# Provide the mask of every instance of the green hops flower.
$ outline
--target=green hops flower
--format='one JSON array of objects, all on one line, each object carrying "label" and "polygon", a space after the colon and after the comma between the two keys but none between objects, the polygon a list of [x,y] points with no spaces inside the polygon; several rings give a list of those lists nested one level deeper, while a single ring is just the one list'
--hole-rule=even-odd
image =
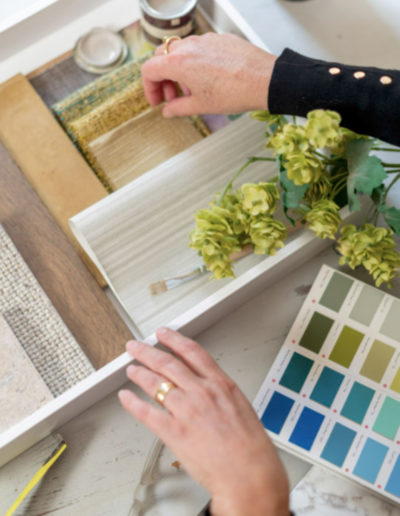
[{"label": "green hops flower", "polygon": [[380,286],[384,281],[391,287],[391,280],[400,274],[400,255],[395,251],[396,245],[393,236],[393,231],[387,228],[377,227],[371,224],[365,224],[357,230],[356,226],[350,224],[343,227],[341,231],[341,237],[338,241],[339,245],[337,249],[343,255],[339,260],[340,265],[347,264],[352,268],[362,265],[371,273],[375,280],[377,286]]},{"label": "green hops flower", "polygon": [[306,135],[304,127],[298,126],[292,124],[286,123],[282,128],[276,131],[267,144],[267,147],[270,147],[274,149],[276,154],[281,154],[286,158],[290,157],[288,155],[301,153],[307,151],[309,147],[309,141]]},{"label": "green hops flower", "polygon": [[321,176],[323,169],[322,164],[319,159],[309,152],[303,152],[305,153],[292,154],[284,161],[284,165],[287,171],[288,178],[292,180],[297,185],[303,185],[318,182]]},{"label": "green hops flower", "polygon": [[338,113],[328,110],[319,109],[308,112],[307,116],[308,121],[305,126],[305,131],[306,137],[310,140],[311,144],[317,148],[321,148],[334,145],[337,141],[339,136],[339,125],[341,121],[341,117]]},{"label": "green hops flower", "polygon": [[337,156],[345,156],[346,152],[347,144],[352,141],[357,139],[369,139],[369,136],[360,135],[346,128],[340,127],[338,137],[336,141],[333,145],[330,145],[331,152]]},{"label": "green hops flower", "polygon": [[279,200],[280,196],[279,192],[275,183],[265,183],[261,182],[257,184],[249,183],[242,185],[241,192],[243,195],[243,203],[242,201],[243,210],[250,215],[255,216],[262,214],[273,214],[276,208],[276,201]]},{"label": "green hops flower", "polygon": [[284,246],[283,242],[287,236],[287,229],[285,225],[271,216],[258,216],[251,221],[250,226],[250,236],[251,240],[254,245],[254,250],[255,254],[263,254],[274,255],[278,249]]},{"label": "green hops flower", "polygon": [[341,223],[341,219],[339,213],[339,206],[333,201],[327,199],[323,199],[312,204],[312,209],[306,214],[305,219],[309,224],[309,228],[314,232],[316,236],[322,239],[327,238],[335,239],[335,235]]},{"label": "green hops flower", "polygon": [[216,279],[220,279],[224,277],[234,277],[230,257],[232,253],[241,249],[238,239],[231,227],[229,210],[214,205],[209,209],[200,210],[195,216],[197,225],[190,235],[190,246],[198,251],[207,267],[213,274]]},{"label": "green hops flower", "polygon": [[221,207],[225,208],[229,211],[229,215],[230,225],[235,235],[238,235],[241,243],[245,240],[245,234],[248,233],[250,215],[243,210],[241,199],[239,199],[239,196],[242,197],[239,191],[235,194],[232,192],[225,194],[221,202]]},{"label": "green hops flower", "polygon": [[329,178],[326,173],[321,173],[320,177],[318,181],[312,183],[307,190],[305,196],[305,201],[310,205],[320,200],[328,197],[332,189],[332,184]]}]

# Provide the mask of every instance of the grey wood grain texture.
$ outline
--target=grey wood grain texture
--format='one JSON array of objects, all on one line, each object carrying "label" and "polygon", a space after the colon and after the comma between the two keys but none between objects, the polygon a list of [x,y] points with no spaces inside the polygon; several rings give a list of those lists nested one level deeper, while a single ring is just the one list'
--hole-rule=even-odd
[{"label": "grey wood grain texture", "polygon": [[[167,324],[183,312],[217,291],[231,280],[209,281],[209,274],[179,287],[156,296],[151,295],[149,285],[158,280],[186,273],[202,264],[196,252],[189,247],[189,234],[195,225],[194,214],[198,209],[207,207],[217,191],[221,191],[234,173],[250,155],[271,155],[265,148],[264,125],[251,119],[246,115],[153,169],[93,206],[72,218],[74,232],[83,247],[106,277],[142,336],[148,336],[159,326]],[[276,174],[276,163],[256,162],[238,179],[237,186],[245,182],[264,180]],[[234,268],[238,277],[253,265],[263,260],[265,256],[251,255],[240,260]]]},{"label": "grey wood grain texture", "polygon": [[55,63],[36,75],[30,78],[30,82],[39,94],[44,102],[49,108],[57,102],[63,99],[81,87],[96,79],[98,75],[87,72],[78,67],[75,62],[73,56],[69,56],[59,62]]},{"label": "grey wood grain texture", "polygon": [[0,432],[5,430],[25,417],[31,414],[53,398],[52,394],[14,334],[4,318],[0,315]]}]

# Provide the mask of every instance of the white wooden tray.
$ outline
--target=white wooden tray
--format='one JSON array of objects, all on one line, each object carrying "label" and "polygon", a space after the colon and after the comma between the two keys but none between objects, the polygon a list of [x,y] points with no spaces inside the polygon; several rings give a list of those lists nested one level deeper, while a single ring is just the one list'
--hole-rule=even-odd
[{"label": "white wooden tray", "polygon": [[[165,173],[170,174],[171,183],[178,184],[183,180],[181,172],[174,171],[174,165],[182,166],[182,156],[173,158],[96,205],[74,218],[73,225],[80,240],[105,274],[128,314],[135,324],[138,336],[146,337],[146,341],[152,344],[157,343],[153,331],[160,324],[166,324],[190,336],[194,336],[277,280],[288,271],[303,263],[330,243],[316,239],[309,231],[299,231],[276,256],[267,258],[251,257],[241,263],[237,279],[222,284],[203,282],[200,290],[193,294],[189,286],[186,299],[174,301],[172,311],[168,302],[160,311],[160,318],[147,299],[149,309],[139,321],[135,321],[136,309],[130,309],[120,287],[116,288],[117,274],[113,272],[114,263],[107,263],[107,256],[110,250],[106,241],[105,247],[97,238],[88,237],[92,214],[96,213],[102,216],[109,214],[108,209],[118,205],[114,200],[129,201],[132,193],[143,191],[146,195],[162,180],[166,189]],[[125,368],[132,359],[125,353],[5,432],[0,435],[0,466],[8,461],[125,383]],[[189,163],[207,163],[209,182],[207,188],[198,183],[199,195],[189,208],[191,212],[205,203],[220,185],[220,180],[212,174],[212,165],[217,168],[223,183],[248,155],[244,155],[239,163],[237,153],[241,144],[243,152],[254,153],[262,146],[264,128],[260,124],[243,118],[184,152]],[[262,47],[263,43],[227,0],[199,0],[200,7],[217,31],[236,33]],[[263,178],[268,168],[259,163],[253,170],[253,179]],[[231,157],[228,153],[222,162],[218,144],[224,145],[230,141]],[[107,231],[113,231],[112,222],[105,217],[100,224],[109,224]],[[159,280],[159,273],[163,270],[156,261],[157,269],[153,281]],[[346,220],[350,220],[349,212],[345,208],[341,215]],[[164,245],[149,255],[170,249]],[[199,158],[204,146],[209,150],[209,156],[203,155]],[[139,238],[142,231],[136,227],[135,238]],[[146,280],[141,286],[142,291],[151,276],[146,276]],[[181,234],[187,231],[187,220]],[[273,175],[273,167],[269,167],[269,173]],[[138,212],[133,211],[132,217],[136,217]],[[99,224],[100,237],[103,229]],[[71,47],[74,41],[68,41]]]}]

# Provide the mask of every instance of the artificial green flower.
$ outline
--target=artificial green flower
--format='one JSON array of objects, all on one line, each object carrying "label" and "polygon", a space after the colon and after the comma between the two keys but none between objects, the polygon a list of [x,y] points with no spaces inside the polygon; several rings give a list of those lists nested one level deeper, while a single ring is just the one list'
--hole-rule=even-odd
[{"label": "artificial green flower", "polygon": [[316,236],[322,239],[327,238],[335,239],[335,235],[341,223],[341,219],[339,213],[339,206],[333,201],[327,199],[323,199],[314,203],[311,210],[307,212],[305,219],[309,224],[309,228],[314,232]]},{"label": "artificial green flower", "polygon": [[309,140],[307,139],[304,127],[288,123],[286,123],[283,127],[277,130],[270,138],[267,147],[273,148],[276,154],[282,154],[285,158],[289,158],[290,155],[304,152],[308,150],[310,145]]},{"label": "artificial green flower", "polygon": [[280,196],[279,192],[275,183],[267,183],[261,182],[257,184],[253,183],[247,183],[241,186],[241,191],[243,198],[242,205],[245,212],[252,216],[256,216],[262,214],[273,214],[276,208],[276,201],[279,200]]},{"label": "artificial green flower", "polygon": [[336,156],[340,156],[345,157],[347,148],[347,144],[354,140],[363,139],[369,139],[369,136],[360,135],[344,127],[340,127],[338,137],[336,141],[333,145],[330,145],[330,149],[332,153]]},{"label": "artificial green flower", "polygon": [[391,286],[391,280],[399,275],[400,269],[400,257],[396,250],[396,244],[393,237],[393,231],[387,228],[377,227],[371,224],[365,224],[359,228],[351,224],[343,227],[341,231],[341,237],[338,241],[338,251],[343,255],[339,260],[340,265],[347,264],[352,268],[363,265],[373,276],[378,287],[383,282],[388,282],[388,286]]},{"label": "artificial green flower", "polygon": [[271,216],[260,216],[253,219],[250,224],[250,236],[251,240],[254,245],[254,254],[263,254],[274,255],[278,249],[284,246],[284,241],[287,236],[287,229],[285,225]]},{"label": "artificial green flower", "polygon": [[283,163],[287,171],[288,178],[292,180],[297,185],[301,185],[319,182],[323,170],[323,166],[320,160],[311,153],[309,152],[303,152],[305,153],[292,154],[286,159],[285,159]]},{"label": "artificial green flower", "polygon": [[332,189],[332,184],[328,175],[322,171],[318,181],[311,183],[307,190],[304,198],[306,202],[310,205],[312,205],[319,200],[326,199],[329,195]]},{"label": "artificial green flower", "polygon": [[340,115],[334,111],[319,109],[308,112],[307,117],[307,122],[305,126],[305,132],[306,136],[314,147],[320,148],[335,145],[339,137],[339,126],[341,119]]},{"label": "artificial green flower", "polygon": [[209,209],[200,210],[195,216],[197,225],[190,235],[190,246],[198,251],[207,267],[213,274],[216,279],[220,279],[224,277],[234,277],[230,256],[234,251],[239,251],[241,247],[237,237],[234,233],[230,224],[230,214],[229,210],[214,205]]}]

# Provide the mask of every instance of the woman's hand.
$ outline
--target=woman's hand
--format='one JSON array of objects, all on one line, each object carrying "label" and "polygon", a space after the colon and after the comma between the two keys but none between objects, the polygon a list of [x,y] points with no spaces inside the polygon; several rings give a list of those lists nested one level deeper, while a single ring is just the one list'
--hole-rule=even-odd
[{"label": "woman's hand", "polygon": [[[268,89],[276,57],[269,53],[236,36],[228,34],[221,35],[209,33],[201,36],[190,36],[182,40],[170,41],[168,55],[164,55],[164,45],[159,46],[154,56],[142,66],[142,74],[145,93],[150,105],[157,105],[165,99],[167,104],[162,111],[165,117],[212,113],[238,113],[258,109],[267,109]],[[176,82],[181,86],[184,96],[178,97]]]},{"label": "woman's hand", "polygon": [[170,448],[190,474],[210,492],[212,499],[211,509],[214,516],[259,516],[288,516],[288,484],[286,474],[274,448],[252,407],[238,387],[220,368],[210,355],[195,342],[172,330],[164,328],[157,331],[158,341],[174,354],[163,351],[146,344],[135,341],[128,342],[127,350],[142,365],[130,365],[127,369],[127,376],[153,398],[162,382],[169,381],[176,385],[166,395],[163,410],[141,399],[129,390],[120,391],[119,396],[123,407],[152,431]]}]

